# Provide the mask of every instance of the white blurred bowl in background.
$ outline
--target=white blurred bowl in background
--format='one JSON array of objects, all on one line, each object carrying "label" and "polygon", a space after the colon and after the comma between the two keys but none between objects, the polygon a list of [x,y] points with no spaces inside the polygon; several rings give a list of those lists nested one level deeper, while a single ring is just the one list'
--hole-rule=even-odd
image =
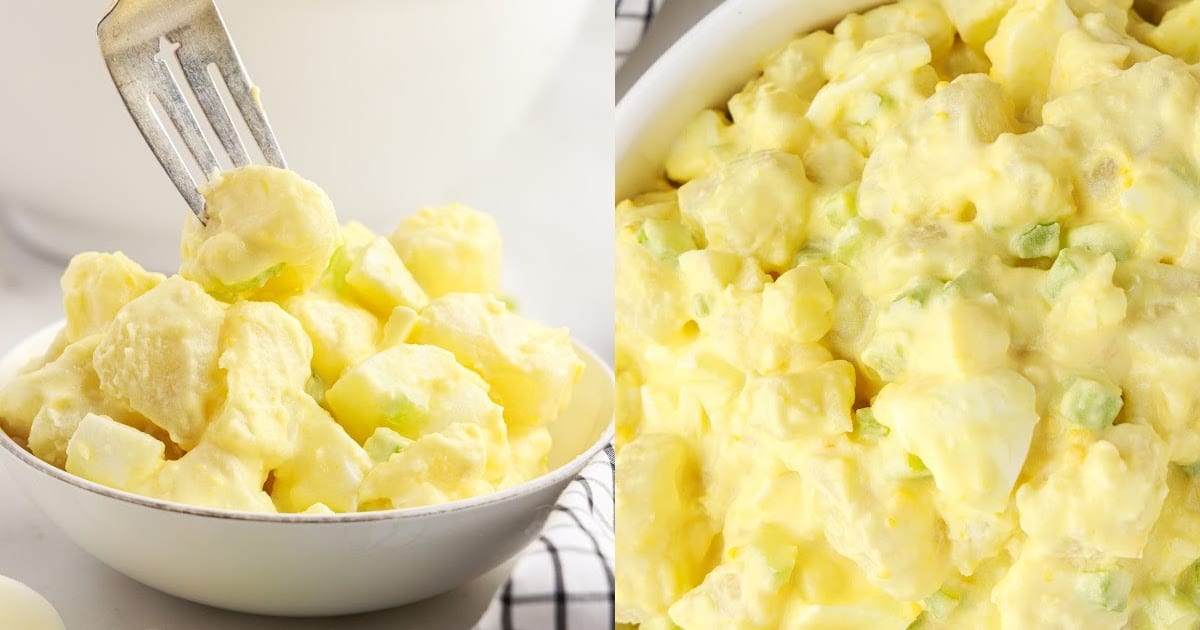
[{"label": "white blurred bowl in background", "polygon": [[[328,191],[344,219],[359,219],[378,229],[389,229],[419,206],[442,202],[477,155],[490,151],[563,63],[563,54],[577,36],[590,0],[514,0],[502,3],[471,0],[218,0],[218,5],[252,79],[262,90],[263,100],[290,166]],[[12,210],[11,227],[35,246],[64,258],[82,250],[121,250],[152,267],[166,269],[176,266],[179,232],[186,207],[146,147],[121,102],[102,61],[94,32],[108,2],[23,2],[0,0],[0,202]]]}]

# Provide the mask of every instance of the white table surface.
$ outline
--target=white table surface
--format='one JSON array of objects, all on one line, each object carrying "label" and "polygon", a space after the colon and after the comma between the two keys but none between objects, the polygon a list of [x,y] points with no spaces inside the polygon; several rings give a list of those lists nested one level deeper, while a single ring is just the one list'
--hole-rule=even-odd
[{"label": "white table surface", "polygon": [[[482,614],[510,567],[510,563],[453,592],[403,608],[344,618],[308,619],[279,619],[231,613],[187,602],[152,590],[107,568],[75,547],[46,520],[6,473],[0,470],[0,573],[26,583],[49,599],[61,613],[69,630],[178,630],[239,629],[428,628],[440,630],[471,627]],[[583,54],[574,58],[590,60],[587,67],[574,67],[546,90],[509,135],[503,151],[488,168],[464,174],[465,188],[496,189],[495,182],[521,180],[513,165],[543,164],[548,171],[564,168],[562,153],[553,149],[581,127],[611,136],[611,96],[584,111],[561,107],[576,90],[595,88],[582,83],[612,76],[612,57]],[[3,230],[3,210],[0,206],[0,353],[13,346],[19,339],[62,316],[58,282],[63,265],[28,253]],[[535,190],[512,190],[512,197],[527,203],[548,203],[560,198],[595,198],[598,209],[611,208],[611,175],[602,170],[581,192],[578,179],[561,181],[546,180]],[[610,46],[611,32],[597,32],[581,37],[577,46],[594,49],[597,36]],[[611,339],[594,332],[587,341],[603,353],[611,349]],[[604,163],[611,164],[611,157],[602,156]]]}]

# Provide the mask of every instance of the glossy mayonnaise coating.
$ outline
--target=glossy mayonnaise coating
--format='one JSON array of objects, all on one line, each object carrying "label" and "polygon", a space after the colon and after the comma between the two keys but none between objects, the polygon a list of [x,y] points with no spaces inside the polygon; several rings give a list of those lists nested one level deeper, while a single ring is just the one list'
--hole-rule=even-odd
[{"label": "glossy mayonnaise coating", "polygon": [[755,77],[721,109],[703,111],[687,124],[664,163],[664,185],[617,206],[618,528],[617,619],[650,629],[1193,628],[1200,624],[1200,221],[1200,52],[1200,0],[1137,2],[1129,0],[905,0],[843,19],[833,30],[800,36],[764,58]]},{"label": "glossy mayonnaise coating", "polygon": [[354,222],[339,228],[331,203],[319,188],[289,171],[256,165],[224,173],[205,189],[208,225],[192,220],[184,233],[182,273],[168,278],[145,270],[121,254],[80,254],[62,276],[67,324],[45,357],[0,390],[0,426],[42,459],[95,483],[157,498],[210,507],[249,511],[326,513],[417,506],[471,497],[521,483],[545,472],[551,436],[545,426],[564,409],[583,367],[566,334],[511,312],[499,298],[499,236],[492,219],[466,207],[427,208],[405,221],[389,240]]}]

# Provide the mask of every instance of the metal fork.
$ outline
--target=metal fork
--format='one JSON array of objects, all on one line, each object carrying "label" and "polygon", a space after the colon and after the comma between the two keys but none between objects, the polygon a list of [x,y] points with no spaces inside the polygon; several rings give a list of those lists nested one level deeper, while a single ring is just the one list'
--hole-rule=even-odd
[{"label": "metal fork", "polygon": [[[116,0],[97,28],[101,52],[119,93],[146,142],[198,219],[206,223],[205,200],[197,188],[222,169],[181,86],[172,73],[168,58],[177,57],[186,82],[233,166],[249,165],[250,159],[210,72],[210,66],[223,80],[237,109],[268,164],[286,169],[285,160],[268,122],[267,117],[213,0]],[[167,125],[172,125],[201,171],[195,178],[189,172],[182,153],[169,136]],[[163,121],[151,102],[157,100],[168,119]]]}]

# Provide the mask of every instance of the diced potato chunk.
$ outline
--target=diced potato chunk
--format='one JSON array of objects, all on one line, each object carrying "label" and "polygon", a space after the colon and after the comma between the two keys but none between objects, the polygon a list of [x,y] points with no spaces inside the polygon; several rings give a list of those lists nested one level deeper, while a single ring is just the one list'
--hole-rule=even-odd
[{"label": "diced potato chunk", "polygon": [[735,159],[711,175],[690,182],[679,189],[679,205],[684,218],[701,229],[710,247],[756,258],[765,270],[784,270],[791,266],[792,257],[807,239],[807,227],[812,185],[806,177],[803,162],[796,156],[780,152],[761,152]]},{"label": "diced potato chunk", "polygon": [[1039,416],[1036,410],[1034,387],[1024,377],[1010,370],[999,370],[958,381],[946,381],[934,378],[918,379],[886,385],[874,401],[872,408],[876,419],[898,436],[907,451],[919,457],[933,474],[939,490],[948,498],[983,511],[998,512],[1003,510],[1025,461]]},{"label": "diced potato chunk", "polygon": [[117,422],[103,415],[87,414],[79,424],[67,445],[65,467],[68,472],[97,483],[125,491],[134,491],[156,475],[165,463],[165,447],[162,442],[136,429]]},{"label": "diced potato chunk", "polygon": [[635,622],[647,622],[665,616],[668,607],[685,593],[701,583],[707,570],[703,563],[713,533],[701,507],[702,481],[696,455],[681,437],[669,434],[646,434],[625,445],[618,454],[616,486],[617,551],[616,582],[617,619]]},{"label": "diced potato chunk", "polygon": [[452,352],[459,362],[482,376],[490,386],[490,395],[504,410],[504,418],[510,427],[518,431],[545,424],[554,419],[569,401],[573,387],[582,373],[584,365],[575,353],[566,329],[553,329],[509,311],[502,302],[493,297],[477,294],[450,294],[434,300],[421,313],[421,318],[411,336],[412,342],[436,345]]},{"label": "diced potato chunk", "polygon": [[334,295],[324,293],[310,292],[290,298],[283,303],[284,309],[298,320],[311,341],[313,349],[312,370],[326,383],[334,383],[346,368],[363,360],[376,352],[381,335],[379,321],[373,314]]},{"label": "diced potato chunk", "polygon": [[296,444],[295,455],[273,470],[274,479],[271,496],[280,512],[305,512],[320,504],[333,512],[354,512],[357,506],[359,484],[373,463],[366,453],[327,412],[310,400],[300,406],[296,420]]},{"label": "diced potato chunk", "polygon": [[419,318],[418,312],[406,306],[396,306],[383,327],[381,347],[389,347],[407,342]]},{"label": "diced potato chunk", "polygon": [[483,426],[469,423],[453,423],[441,431],[420,436],[412,445],[371,469],[364,479],[359,492],[359,501],[364,509],[388,509],[420,506],[462,499],[494,491],[497,485],[487,480],[489,463],[488,451],[491,439]]},{"label": "diced potato chunk", "polygon": [[230,307],[220,338],[222,350],[218,365],[224,370],[226,395],[224,401],[214,412],[202,440],[230,453],[258,463],[269,470],[292,456],[296,448],[296,425],[306,405],[313,402],[304,389],[310,374],[312,346],[298,322],[274,303],[242,301]]},{"label": "diced potato chunk", "polygon": [[454,204],[449,206],[423,208],[414,215],[405,218],[390,237],[391,243],[417,282],[432,299],[454,292],[500,293],[501,241],[498,226],[490,216],[465,206]]},{"label": "diced potato chunk", "polygon": [[64,296],[63,304],[67,322],[65,330],[66,339],[71,342],[102,331],[124,305],[161,283],[165,278],[162,274],[147,272],[139,265],[121,253],[107,254],[89,252],[74,256],[60,280]]},{"label": "diced potato chunk", "polygon": [[195,284],[178,277],[172,277],[129,303],[118,314],[102,336],[94,354],[93,363],[103,393],[123,402],[169,433],[172,440],[187,450],[196,445],[208,422],[208,414],[220,395],[218,367],[219,336],[225,313],[224,307]]},{"label": "diced potato chunk", "polygon": [[219,509],[272,513],[277,511],[269,496],[263,489],[268,471],[257,461],[241,457],[208,443],[202,443],[179,459],[166,462],[158,474],[137,491],[152,497],[186,504]]},{"label": "diced potato chunk", "polygon": [[788,441],[831,436],[848,432],[853,428],[850,414],[855,395],[855,374],[853,365],[839,359],[802,372],[749,378],[739,398],[739,405],[734,412],[735,417],[744,418],[746,423],[764,432],[774,440]]},{"label": "diced potato chunk", "polygon": [[438,431],[454,422],[476,423],[493,429],[498,426],[500,435],[492,438],[503,439],[500,408],[488,398],[488,385],[475,373],[460,365],[448,350],[429,345],[401,344],[384,350],[351,368],[326,393],[326,399],[336,419],[357,442],[365,442],[378,427],[386,426],[411,439],[418,439],[422,434]]},{"label": "diced potato chunk", "polygon": [[762,322],[765,328],[799,342],[817,341],[829,331],[831,324],[830,315],[834,305],[834,298],[817,267],[796,267],[786,272],[773,282],[763,288]]},{"label": "diced potato chunk", "polygon": [[1150,427],[1125,423],[1106,429],[1102,438],[1083,449],[1072,449],[1062,455],[1044,480],[1024,485],[1016,494],[1021,526],[1031,540],[1057,548],[1086,549],[1117,557],[1128,558],[1140,557],[1167,494],[1167,455],[1165,445]]},{"label": "diced potato chunk", "polygon": [[428,298],[386,238],[379,237],[356,253],[345,276],[345,281],[354,297],[381,317],[386,317],[396,306],[408,306],[418,310],[426,305]]},{"label": "diced potato chunk", "polygon": [[203,191],[206,201],[207,225],[189,219],[183,237],[181,275],[199,283],[212,294],[231,301],[241,297],[258,298],[286,295],[303,291],[312,286],[326,268],[337,244],[338,228],[336,215],[330,199],[319,187],[290,171],[262,165],[252,165],[224,172],[212,180]]}]

